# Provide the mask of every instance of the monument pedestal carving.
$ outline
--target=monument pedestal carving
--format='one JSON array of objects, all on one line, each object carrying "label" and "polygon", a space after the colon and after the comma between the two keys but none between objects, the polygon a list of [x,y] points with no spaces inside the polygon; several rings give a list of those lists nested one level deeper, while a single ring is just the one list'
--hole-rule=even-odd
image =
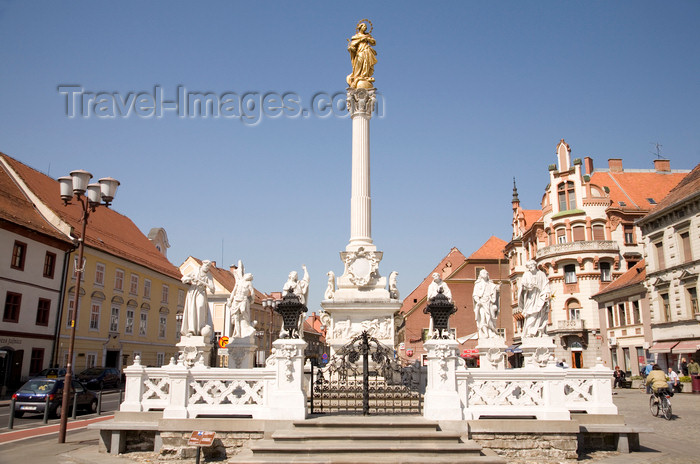
[{"label": "monument pedestal carving", "polygon": [[506,370],[507,356],[505,352],[507,346],[504,339],[501,337],[490,337],[492,338],[479,339],[477,347],[479,355],[479,365],[481,369],[490,370]]},{"label": "monument pedestal carving", "polygon": [[256,349],[256,346],[253,335],[245,338],[232,338],[226,346],[228,353],[228,368],[233,369],[246,369],[254,367],[254,357]]},{"label": "monument pedestal carving", "polygon": [[461,361],[458,356],[459,345],[455,340],[443,339],[433,339],[424,343],[424,347],[428,351],[427,360],[427,383],[424,398],[424,407],[423,416],[430,420],[462,420],[462,407],[457,387],[456,373]]}]

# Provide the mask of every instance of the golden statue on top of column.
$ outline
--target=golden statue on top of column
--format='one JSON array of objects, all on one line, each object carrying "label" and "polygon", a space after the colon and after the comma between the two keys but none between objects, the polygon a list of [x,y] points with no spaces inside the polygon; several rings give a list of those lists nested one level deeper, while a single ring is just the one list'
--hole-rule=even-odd
[{"label": "golden statue on top of column", "polygon": [[[351,56],[352,69],[352,73],[348,75],[346,81],[350,88],[357,88],[372,89],[374,80],[372,76],[374,72],[374,65],[377,63],[376,52],[371,46],[376,45],[376,41],[371,35],[373,27],[371,22],[367,19],[362,19],[357,23],[356,30],[356,34],[350,39],[348,39],[348,50]],[[367,29],[369,24],[369,32]]]}]

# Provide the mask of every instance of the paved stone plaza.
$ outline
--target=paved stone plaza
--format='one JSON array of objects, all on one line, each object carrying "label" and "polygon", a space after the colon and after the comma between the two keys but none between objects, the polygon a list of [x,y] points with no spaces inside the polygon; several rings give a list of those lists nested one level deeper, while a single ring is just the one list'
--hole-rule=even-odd
[{"label": "paved stone plaza", "polygon": [[[654,433],[645,433],[640,436],[641,452],[626,454],[621,454],[610,452],[599,452],[581,457],[581,462],[601,464],[677,464],[700,463],[700,444],[697,439],[700,432],[700,394],[683,393],[675,395],[672,399],[674,414],[672,421],[651,417],[648,406],[648,395],[637,389],[616,390],[615,403],[630,425],[645,426],[654,430]],[[194,459],[177,461],[161,458],[153,452],[131,452],[124,456],[112,456],[98,453],[98,444],[97,431],[75,431],[68,434],[66,444],[60,445],[56,442],[56,435],[51,435],[0,445],[0,463],[22,462],[24,464],[36,464],[48,462],[56,462],[70,464],[103,462],[103,464],[152,463],[193,463]]]}]

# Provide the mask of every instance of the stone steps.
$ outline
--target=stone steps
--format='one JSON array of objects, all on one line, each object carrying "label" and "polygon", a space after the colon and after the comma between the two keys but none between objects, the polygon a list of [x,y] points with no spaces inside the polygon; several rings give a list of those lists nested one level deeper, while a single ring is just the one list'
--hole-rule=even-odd
[{"label": "stone steps", "polygon": [[286,463],[307,464],[335,464],[368,462],[380,464],[396,463],[415,464],[428,462],[440,464],[461,463],[505,464],[505,460],[498,456],[484,454],[480,445],[466,438],[466,434],[459,431],[441,431],[438,423],[413,416],[371,416],[367,417],[327,416],[294,422],[291,429],[277,430],[267,434],[265,439],[249,443],[248,447],[231,460],[238,464]]}]

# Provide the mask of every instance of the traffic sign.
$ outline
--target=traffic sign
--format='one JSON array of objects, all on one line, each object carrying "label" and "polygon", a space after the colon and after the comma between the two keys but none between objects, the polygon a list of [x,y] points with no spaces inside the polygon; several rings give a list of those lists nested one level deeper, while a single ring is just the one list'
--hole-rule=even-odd
[{"label": "traffic sign", "polygon": [[229,341],[229,338],[225,336],[223,336],[219,338],[219,345],[221,348],[225,348]]},{"label": "traffic sign", "polygon": [[328,359],[328,355],[327,353],[323,353],[321,357],[323,361],[327,361]]}]

